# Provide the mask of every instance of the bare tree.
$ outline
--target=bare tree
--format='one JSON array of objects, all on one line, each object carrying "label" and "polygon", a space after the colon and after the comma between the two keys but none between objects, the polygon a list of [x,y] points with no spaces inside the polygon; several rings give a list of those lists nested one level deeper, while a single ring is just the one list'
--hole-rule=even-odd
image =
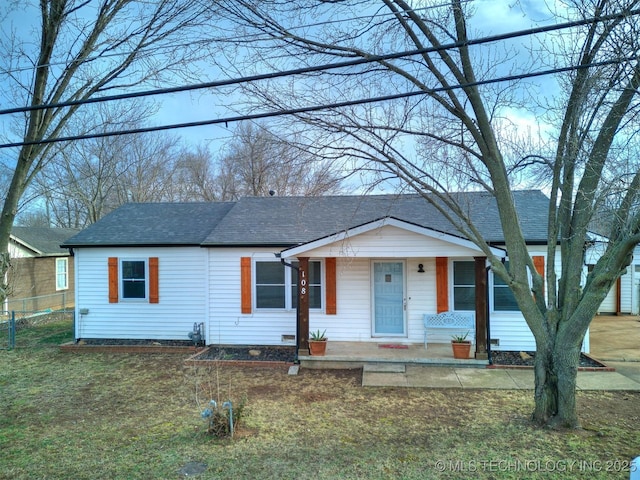
[{"label": "bare tree", "polygon": [[279,195],[303,195],[312,196],[335,193],[341,191],[343,178],[339,170],[324,158],[312,154],[306,149],[301,148],[296,139],[277,136],[260,124],[248,123],[241,123],[237,128],[234,136],[219,160],[216,182],[222,200],[237,199],[243,196],[264,196],[275,193]]},{"label": "bare tree", "polygon": [[[9,264],[7,249],[10,233],[21,197],[33,179],[59,147],[41,141],[57,137],[67,131],[69,122],[81,107],[77,105],[64,106],[60,103],[92,98],[101,93],[126,91],[134,86],[186,77],[193,73],[189,62],[205,55],[205,45],[198,43],[211,30],[208,13],[201,2],[186,0],[160,0],[153,2],[136,2],[129,0],[102,0],[95,2],[76,0],[40,0],[36,6],[18,2],[3,6],[4,9],[19,9],[28,13],[22,18],[39,18],[40,22],[34,33],[29,27],[9,30],[7,21],[0,43],[1,56],[8,83],[3,89],[4,105],[29,106],[55,105],[48,108],[30,110],[22,116],[14,116],[14,138],[22,139],[27,144],[19,148],[11,162],[11,178],[0,217],[0,278],[4,278]],[[91,131],[97,125],[89,123],[77,134]],[[4,297],[4,289],[0,287],[0,297]]]},{"label": "bare tree", "polygon": [[[510,287],[536,340],[534,420],[541,424],[572,428],[579,425],[575,398],[577,365],[584,335],[603,298],[630,262],[632,251],[640,239],[639,184],[636,117],[640,76],[636,0],[594,0],[569,2],[565,10],[555,12],[557,22],[593,18],[591,22],[561,29],[554,37],[541,39],[540,58],[500,43],[496,48],[473,44],[468,29],[474,18],[473,4],[459,0],[429,4],[400,0],[321,2],[247,1],[237,0],[216,3],[219,12],[240,31],[251,34],[252,43],[237,44],[239,69],[287,68],[290,64],[319,65],[352,59],[374,60],[352,67],[298,75],[246,85],[249,108],[284,110],[374,97],[397,96],[392,100],[297,114],[296,121],[317,129],[320,140],[309,144],[309,148],[357,160],[359,168],[382,179],[397,178],[437,204],[463,234],[483,250],[494,273]],[[537,272],[527,248],[511,191],[535,173],[545,179],[551,199],[548,215],[548,258],[553,260],[561,250],[561,269],[546,269],[546,284]],[[456,197],[448,191],[481,187],[496,199],[510,261],[509,269],[496,258]],[[606,199],[612,219],[607,249],[583,285],[581,281],[584,249],[591,220]],[[514,139],[514,113],[525,109],[545,126],[545,133],[532,132],[528,141]],[[531,70],[553,67],[574,67],[540,88],[523,77]],[[395,58],[380,58],[375,56],[418,49],[416,54]],[[516,73],[520,66],[523,79],[495,80]],[[528,66],[515,61],[530,57]],[[541,106],[536,97],[548,102]]]},{"label": "bare tree", "polygon": [[183,148],[175,162],[171,196],[178,201],[220,201],[226,198],[223,192],[218,191],[214,169],[214,162],[213,157],[208,148],[201,145],[194,150],[187,148]]},{"label": "bare tree", "polygon": [[123,137],[108,137],[74,142],[58,154],[36,177],[34,188],[46,202],[46,211],[51,223],[56,226],[80,228],[95,222],[114,209],[127,202],[149,202],[173,200],[171,189],[175,161],[179,150],[178,139],[163,133],[131,134]]}]

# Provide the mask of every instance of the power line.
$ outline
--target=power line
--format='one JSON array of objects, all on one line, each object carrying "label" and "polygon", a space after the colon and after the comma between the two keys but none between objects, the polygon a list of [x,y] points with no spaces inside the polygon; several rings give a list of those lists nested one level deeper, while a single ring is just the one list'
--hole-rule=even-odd
[{"label": "power line", "polygon": [[225,80],[136,92],[49,104],[13,108],[0,110],[0,115],[26,112],[54,108],[60,108],[157,95],[183,92],[201,89],[212,88],[272,79],[330,70],[373,63],[457,48],[465,46],[473,46],[548,32],[633,16],[640,14],[640,8],[624,13],[618,13],[600,17],[581,20],[517,31],[460,42],[455,42],[434,47],[430,47],[382,55],[374,55],[341,62],[310,67],[287,70]]},{"label": "power line", "polygon": [[[241,37],[231,37],[222,39],[214,38],[205,39],[195,42],[188,42],[162,46],[150,47],[139,51],[146,55],[166,49],[178,47],[192,47],[199,44],[206,44],[215,41],[223,41],[226,43],[231,43],[242,40],[243,42],[260,39],[261,34],[254,34],[244,35]],[[312,23],[303,25],[299,25],[289,28],[290,31],[340,23],[349,21],[360,20],[371,17],[370,15],[366,15]],[[46,67],[58,66],[67,64],[67,62],[60,61],[32,66],[18,67],[11,69],[2,70],[0,73],[4,74],[21,72]],[[134,52],[128,51],[122,51],[109,54],[103,54],[87,57],[82,63],[88,63],[100,59],[130,55]],[[449,5],[446,3],[405,10],[401,13],[414,13],[436,8],[440,8]],[[386,12],[376,16],[395,16],[396,12]],[[270,40],[277,39],[283,39],[284,37],[275,36],[277,37],[269,37]],[[461,0],[461,3],[467,3],[472,2],[475,0]]]},{"label": "power line", "polygon": [[124,135],[202,126],[233,123],[243,121],[277,117],[346,107],[381,102],[437,93],[454,90],[508,81],[518,80],[595,67],[610,65],[633,60],[633,58],[618,59],[574,66],[570,66],[523,74],[513,75],[463,84],[383,96],[304,107],[230,117],[177,124],[132,129],[117,131],[45,139],[37,141],[31,141],[0,144],[0,149],[23,146],[44,144],[109,137]]}]

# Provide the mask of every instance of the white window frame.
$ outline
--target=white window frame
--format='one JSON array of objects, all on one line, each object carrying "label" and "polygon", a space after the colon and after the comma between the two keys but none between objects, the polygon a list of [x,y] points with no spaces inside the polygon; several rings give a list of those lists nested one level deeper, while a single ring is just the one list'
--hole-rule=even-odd
[{"label": "white window frame", "polygon": [[[252,288],[253,308],[257,311],[295,311],[292,300],[293,294],[293,268],[283,265],[285,275],[283,287],[284,289],[284,308],[278,308],[258,307],[258,286],[263,285],[257,283],[257,263],[277,263],[281,264],[281,260],[273,260],[266,258],[254,258],[253,263]],[[320,285],[321,304],[320,308],[309,307],[311,311],[323,311],[324,307],[326,303],[325,298],[325,277],[324,262],[320,259],[310,259],[309,262],[315,262],[319,263],[320,269]],[[299,262],[295,259],[286,259],[286,263]],[[317,284],[311,284],[308,286],[317,286]],[[271,284],[274,285],[281,285],[279,284]]]},{"label": "white window frame", "polygon": [[[119,300],[125,302],[147,302],[149,298],[149,267],[147,258],[119,258]],[[145,285],[144,290],[144,297],[125,297],[124,286],[125,278],[123,274],[124,270],[123,266],[124,262],[140,262],[144,263],[144,281]]]},{"label": "white window frame", "polygon": [[[494,295],[495,279],[495,275],[491,269],[488,278],[488,283],[487,287],[489,291],[489,308],[492,313],[503,314],[519,313],[520,309],[512,310],[496,310],[495,305],[496,300]],[[455,295],[454,272],[454,262],[473,262],[473,259],[469,259],[463,257],[450,259],[449,274],[450,281],[449,282],[451,305],[451,309],[455,311]],[[529,285],[531,285],[531,277],[529,274]],[[508,286],[504,286],[504,288],[509,288]],[[497,288],[503,287],[501,286]]]},{"label": "white window frame", "polygon": [[[450,270],[449,276],[450,280],[451,302],[450,308],[454,311],[475,311],[475,307],[470,310],[459,310],[455,309],[455,286],[456,288],[454,273],[454,263],[459,262],[471,263],[474,264],[473,258],[467,258],[461,257],[459,258],[452,258],[450,262]],[[474,282],[472,286],[474,289],[474,296],[476,287],[475,282],[475,277]],[[458,285],[462,287],[469,285]]]},{"label": "white window frame", "polygon": [[[496,276],[492,269],[489,276],[488,287],[490,291],[489,297],[490,299],[490,309],[492,313],[500,314],[504,314],[521,313],[520,309],[516,305],[516,310],[497,310],[495,304],[496,304],[495,293],[495,282]],[[528,276],[528,283],[531,288],[532,285],[531,276],[529,271]],[[508,285],[500,285],[499,288],[505,288],[509,289]]]},{"label": "white window frame", "polygon": [[[55,279],[56,291],[68,290],[69,286],[69,279],[68,258],[55,258]],[[63,271],[61,273],[59,270],[59,265],[64,265]],[[61,274],[64,281],[63,286],[60,283]]]}]

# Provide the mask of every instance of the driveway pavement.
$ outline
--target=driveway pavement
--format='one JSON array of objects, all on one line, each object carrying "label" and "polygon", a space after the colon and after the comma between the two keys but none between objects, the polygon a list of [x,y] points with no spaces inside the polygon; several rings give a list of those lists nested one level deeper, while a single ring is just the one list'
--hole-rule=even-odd
[{"label": "driveway pavement", "polygon": [[612,316],[602,316],[595,317],[590,326],[590,354],[595,358],[604,362],[640,362],[640,321],[638,317],[634,315]]}]

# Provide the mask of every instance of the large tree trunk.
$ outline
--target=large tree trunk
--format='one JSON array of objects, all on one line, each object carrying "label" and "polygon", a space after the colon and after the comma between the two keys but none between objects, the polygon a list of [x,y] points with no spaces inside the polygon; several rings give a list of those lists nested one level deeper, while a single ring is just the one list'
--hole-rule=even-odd
[{"label": "large tree trunk", "polygon": [[576,403],[576,385],[580,354],[580,348],[581,342],[570,341],[560,338],[562,334],[558,334],[553,344],[542,345],[538,344],[535,359],[535,405],[532,417],[537,424],[556,428],[580,428]]}]

